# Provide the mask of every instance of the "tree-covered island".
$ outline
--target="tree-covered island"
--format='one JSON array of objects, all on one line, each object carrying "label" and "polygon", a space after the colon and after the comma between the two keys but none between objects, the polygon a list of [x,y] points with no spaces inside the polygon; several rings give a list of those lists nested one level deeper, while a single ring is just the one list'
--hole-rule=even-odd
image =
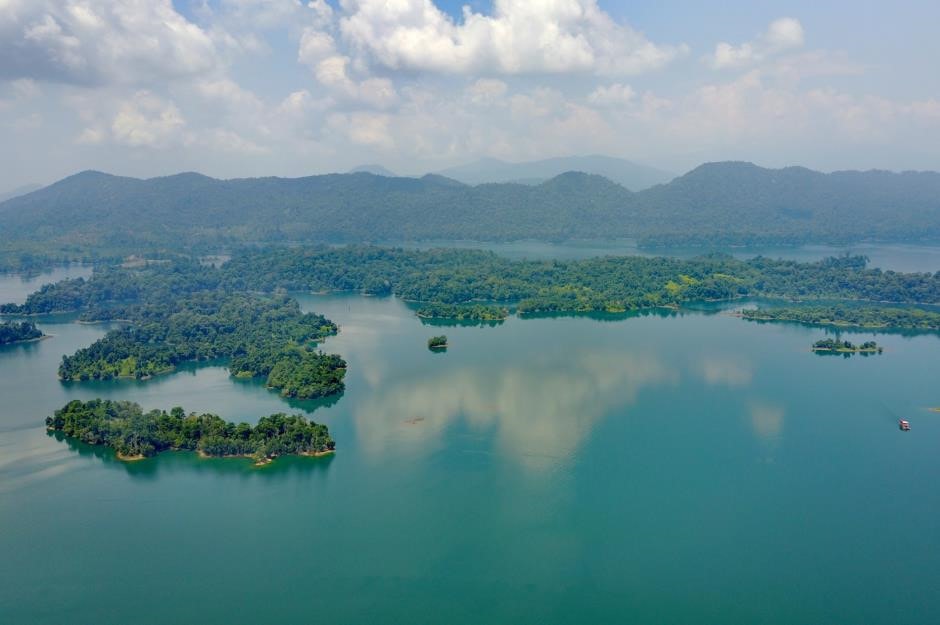
[{"label": "tree-covered island", "polygon": [[429,350],[439,350],[446,349],[448,346],[447,336],[442,335],[429,338],[427,343]]},{"label": "tree-covered island", "polygon": [[[412,250],[368,246],[237,249],[221,267],[175,256],[163,262],[97,268],[91,278],[66,279],[29,295],[25,303],[0,305],[0,312],[19,315],[72,311],[85,321],[124,320],[126,325],[63,360],[59,373],[64,380],[110,379],[117,377],[143,378],[174,369],[179,363],[226,358],[233,376],[264,378],[269,386],[292,398],[312,398],[341,391],[346,367],[341,358],[319,353],[313,344],[336,332],[336,326],[321,316],[300,311],[297,301],[283,294],[293,291],[354,291],[375,295],[394,295],[442,312],[487,301],[499,306],[515,304],[519,313],[572,313],[674,308],[696,301],[727,300],[756,296],[802,300],[853,300],[859,302],[940,303],[940,273],[904,273],[868,268],[865,257],[838,257],[810,263],[759,258],[744,261],[725,255],[708,255],[691,259],[629,257],[606,257],[567,261],[517,261],[479,250],[457,249]],[[483,307],[469,314],[480,316],[492,313]]]},{"label": "tree-covered island", "polygon": [[94,311],[95,316],[116,317],[130,321],[127,326],[110,332],[90,346],[64,357],[59,369],[59,377],[64,380],[76,381],[127,377],[141,379],[170,371],[183,362],[228,359],[231,375],[244,378],[265,377],[268,387],[278,390],[287,397],[307,400],[342,392],[346,364],[340,356],[324,354],[315,349],[314,343],[337,332],[336,326],[321,315],[302,313],[296,300],[284,297],[265,298],[241,294],[229,295],[205,292],[177,298],[168,303],[148,303]]},{"label": "tree-covered island", "polygon": [[22,322],[6,322],[0,323],[0,345],[6,345],[16,343],[38,340],[46,336],[36,326],[33,322],[26,321]]},{"label": "tree-covered island", "polygon": [[787,321],[818,325],[870,328],[885,328],[933,331],[940,330],[940,313],[918,308],[906,308],[875,306],[856,306],[835,305],[831,306],[806,306],[764,307],[743,310],[740,315],[745,319],[757,321]]},{"label": "tree-covered island", "polygon": [[471,305],[475,302],[516,303],[519,313],[628,311],[662,307],[678,307],[691,302],[735,299],[755,296],[801,300],[851,300],[863,302],[940,303],[940,273],[904,273],[868,268],[865,257],[838,257],[810,263],[762,258],[740,260],[719,253],[691,259],[637,257],[605,257],[566,261],[511,260],[489,252],[464,249],[410,250],[369,246],[312,247],[248,249],[233,253],[231,259],[219,268],[181,260],[138,268],[110,267],[97,272],[89,279],[68,280],[44,287],[29,297],[24,305],[0,305],[0,312],[19,315],[78,310],[84,319],[120,319],[121,306],[145,298],[155,303],[170,302],[190,293],[209,292],[220,294],[307,291],[353,291],[374,295],[392,295],[428,305]]},{"label": "tree-covered island", "polygon": [[828,338],[816,341],[812,347],[813,352],[836,353],[848,355],[858,353],[867,355],[876,353],[880,354],[884,350],[873,341],[869,341],[856,345],[846,340]]},{"label": "tree-covered island", "polygon": [[206,457],[251,457],[257,465],[267,464],[279,456],[288,455],[316,456],[332,453],[336,446],[326,426],[309,421],[301,415],[275,414],[261,418],[256,425],[226,422],[217,415],[188,413],[178,406],[169,412],[159,410],[143,411],[140,405],[131,402],[95,399],[88,401],[73,400],[44,420],[47,428],[88,444],[110,447],[121,460],[137,460],[153,456],[164,451],[195,451]]},{"label": "tree-covered island", "polygon": [[505,320],[509,315],[508,308],[499,306],[478,304],[454,304],[432,303],[421,306],[416,312],[417,316],[424,319],[439,319],[461,321],[473,321],[496,322]]}]

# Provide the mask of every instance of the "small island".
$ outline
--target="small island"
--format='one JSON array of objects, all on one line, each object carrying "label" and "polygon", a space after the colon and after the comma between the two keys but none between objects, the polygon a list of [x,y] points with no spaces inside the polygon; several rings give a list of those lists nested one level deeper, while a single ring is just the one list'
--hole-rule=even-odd
[{"label": "small island", "polygon": [[842,340],[838,339],[822,339],[815,342],[812,348],[813,352],[834,353],[849,355],[856,353],[867,355],[878,353],[882,353],[883,348],[879,346],[873,341],[868,341],[860,345],[856,345],[846,340]]},{"label": "small island", "polygon": [[140,405],[132,402],[96,399],[85,402],[74,399],[45,420],[47,429],[92,445],[105,446],[115,450],[117,458],[126,461],[141,460],[165,451],[195,451],[204,457],[251,457],[257,466],[265,465],[282,455],[318,456],[333,453],[335,445],[326,426],[309,421],[301,415],[274,414],[261,418],[254,427],[247,423],[232,424],[213,414],[187,414],[179,406],[168,412],[160,410],[143,411]]},{"label": "small island", "polygon": [[500,322],[508,318],[509,312],[508,308],[498,306],[478,304],[468,305],[436,303],[423,305],[416,313],[419,318],[426,319],[434,319],[466,321]]},{"label": "small island", "polygon": [[443,335],[438,336],[434,336],[429,339],[427,344],[429,349],[433,351],[442,350],[446,349],[448,346],[447,337]]},{"label": "small island", "polygon": [[46,336],[37,327],[33,322],[26,321],[22,322],[8,322],[0,323],[0,345],[5,345],[33,341],[41,339]]}]

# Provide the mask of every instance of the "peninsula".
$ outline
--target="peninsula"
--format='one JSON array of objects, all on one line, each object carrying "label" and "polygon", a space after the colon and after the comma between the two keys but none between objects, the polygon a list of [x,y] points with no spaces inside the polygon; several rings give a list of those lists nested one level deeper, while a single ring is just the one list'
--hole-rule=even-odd
[{"label": "peninsula", "polygon": [[755,321],[789,321],[817,325],[869,328],[884,328],[932,331],[940,330],[940,312],[910,307],[902,308],[898,307],[834,305],[830,306],[804,306],[762,307],[741,311],[741,317]]},{"label": "peninsula", "polygon": [[39,340],[45,336],[32,322],[26,321],[22,322],[8,322],[0,323],[0,345],[5,345]]}]

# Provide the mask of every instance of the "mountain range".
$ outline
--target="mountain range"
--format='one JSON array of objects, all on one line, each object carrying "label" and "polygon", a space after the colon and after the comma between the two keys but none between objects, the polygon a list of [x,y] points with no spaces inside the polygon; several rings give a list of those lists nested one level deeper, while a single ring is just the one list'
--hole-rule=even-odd
[{"label": "mountain range", "polygon": [[34,192],[0,203],[0,252],[36,248],[31,242],[42,241],[45,250],[129,249],[223,247],[244,243],[308,241],[335,242],[427,240],[553,240],[631,237],[646,245],[666,244],[721,245],[735,244],[848,243],[863,241],[940,241],[940,174],[932,172],[849,171],[826,174],[799,167],[767,169],[743,162],[706,163],[670,182],[634,193],[602,176],[575,172],[563,173],[539,184],[494,183],[472,186],[437,174],[416,178],[386,177],[363,172],[288,179],[275,177],[220,180],[192,172],[145,180],[84,171]]},{"label": "mountain range", "polygon": [[526,184],[539,184],[564,173],[574,171],[603,176],[630,190],[637,191],[670,181],[675,175],[658,169],[636,163],[623,159],[598,155],[562,157],[527,162],[512,163],[490,158],[484,158],[468,164],[441,170],[436,173],[470,185],[491,183],[514,182]]}]

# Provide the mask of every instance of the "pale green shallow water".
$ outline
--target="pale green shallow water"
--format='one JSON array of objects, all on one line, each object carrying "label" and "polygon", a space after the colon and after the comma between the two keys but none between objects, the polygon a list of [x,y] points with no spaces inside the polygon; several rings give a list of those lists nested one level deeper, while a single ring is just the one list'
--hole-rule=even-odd
[{"label": "pale green shallow water", "polygon": [[[107,453],[69,445],[45,434],[41,419],[70,398],[108,397],[137,400],[145,406],[213,411],[235,420],[292,408],[258,384],[233,381],[220,366],[191,369],[144,383],[60,384],[54,377],[59,358],[101,336],[105,327],[43,322],[53,339],[0,349],[0,623],[599,623],[822,623],[919,624],[940,622],[940,417],[926,408],[940,403],[940,337],[878,335],[886,354],[867,358],[818,357],[807,350],[822,331],[794,325],[758,325],[720,314],[651,315],[613,321],[578,318],[511,320],[497,328],[447,327],[452,346],[445,355],[429,353],[424,342],[434,333],[397,300],[354,296],[304,296],[303,304],[339,322],[342,333],[324,345],[349,360],[348,392],[333,405],[317,407],[311,417],[329,424],[339,449],[330,459],[281,459],[261,471],[242,460],[201,460],[190,454],[172,454],[128,466]],[[896,413],[911,418],[912,433],[898,432]]]}]

